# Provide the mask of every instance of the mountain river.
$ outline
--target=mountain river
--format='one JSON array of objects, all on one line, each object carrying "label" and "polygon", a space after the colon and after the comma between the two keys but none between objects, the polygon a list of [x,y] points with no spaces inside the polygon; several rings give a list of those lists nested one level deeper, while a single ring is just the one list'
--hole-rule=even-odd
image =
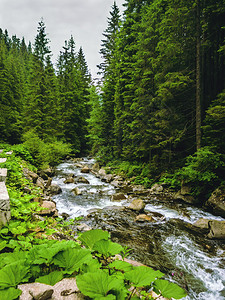
[{"label": "mountain river", "polygon": [[[173,232],[164,230],[162,242],[163,253],[173,266],[173,270],[178,270],[167,274],[167,277],[176,282],[176,277],[180,277],[185,276],[185,282],[188,289],[188,296],[183,299],[190,300],[225,300],[225,245],[221,242],[215,242],[214,247],[214,251],[208,251],[195,242],[193,236],[186,231],[181,229],[174,228]],[[116,188],[111,184],[103,182],[91,173],[81,173],[81,169],[73,161],[66,161],[58,166],[56,175],[53,179],[53,183],[58,184],[62,189],[62,193],[53,197],[56,203],[59,214],[66,213],[71,218],[88,215],[89,210],[95,208],[103,208],[107,206],[117,205],[118,206],[126,205],[126,200],[121,202],[111,202],[111,195],[117,192]],[[158,213],[164,216],[164,220],[179,219],[188,223],[193,223],[200,218],[223,220],[223,218],[214,215],[195,207],[191,207],[185,204],[178,204],[174,206],[169,205],[169,202],[163,202],[156,199],[150,203],[152,204],[147,204],[145,210]],[[64,181],[69,174],[85,177],[89,182],[89,184],[81,183],[73,183],[65,184]],[[85,158],[78,164],[90,166],[94,164],[94,160]],[[78,195],[74,195],[71,191],[74,187],[78,187],[82,194]],[[162,228],[165,221],[162,221],[159,224]]]}]

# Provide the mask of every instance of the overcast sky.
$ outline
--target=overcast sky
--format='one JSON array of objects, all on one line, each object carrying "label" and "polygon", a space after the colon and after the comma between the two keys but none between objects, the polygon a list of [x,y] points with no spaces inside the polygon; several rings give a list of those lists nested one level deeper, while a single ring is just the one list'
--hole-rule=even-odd
[{"label": "overcast sky", "polygon": [[[31,41],[32,45],[37,32],[37,26],[42,17],[46,26],[46,31],[51,42],[50,46],[53,53],[54,54],[53,59],[57,57],[64,44],[64,41],[69,39],[71,35],[75,38],[77,52],[82,45],[90,71],[95,78],[97,70],[96,65],[101,62],[99,51],[103,32],[107,26],[107,18],[113,4],[114,0],[0,0],[0,28],[8,30],[10,36],[16,34],[18,38],[24,37],[27,43]],[[120,9],[122,12],[124,0],[115,0]]]}]

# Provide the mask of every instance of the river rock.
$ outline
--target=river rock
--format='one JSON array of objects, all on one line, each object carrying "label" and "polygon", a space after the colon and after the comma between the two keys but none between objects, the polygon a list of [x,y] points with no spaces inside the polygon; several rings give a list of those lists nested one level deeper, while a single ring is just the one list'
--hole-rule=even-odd
[{"label": "river rock", "polygon": [[81,173],[89,173],[90,172],[90,168],[88,166],[84,166],[81,170]]},{"label": "river rock", "polygon": [[201,229],[209,229],[209,223],[210,219],[207,219],[202,218],[198,219],[195,223],[194,221],[193,226],[197,227]]},{"label": "river rock", "polygon": [[73,195],[78,195],[82,194],[81,190],[77,187],[76,187],[71,191],[75,194]]},{"label": "river rock", "polygon": [[81,223],[81,224],[77,226],[77,230],[81,231],[82,232],[88,231],[92,229],[91,227],[84,223]]},{"label": "river rock", "polygon": [[145,204],[143,200],[141,199],[134,199],[128,207],[130,209],[136,211],[143,211],[145,207]]},{"label": "river rock", "polygon": [[157,194],[162,192],[164,188],[163,187],[162,185],[156,183],[156,184],[153,185],[149,191],[151,193]]},{"label": "river rock", "polygon": [[31,299],[40,300],[45,300],[50,299],[53,293],[53,288],[52,286],[36,282],[34,283],[33,283],[18,285],[18,289],[22,290],[22,293],[19,299],[22,300],[33,300]]},{"label": "river rock", "polygon": [[90,182],[85,178],[81,176],[77,179],[76,183],[77,182],[80,183],[89,184]]},{"label": "river rock", "polygon": [[24,168],[23,169],[23,173],[26,178],[30,180],[34,183],[36,183],[37,180],[39,176],[35,172],[28,170],[30,169]]},{"label": "river rock", "polygon": [[147,189],[142,185],[134,185],[132,187],[133,189],[133,193],[137,195],[145,195],[149,194],[149,190]]},{"label": "river rock", "polygon": [[103,177],[103,181],[104,181],[108,183],[112,182],[113,178],[113,175],[111,174],[106,174],[104,178]]},{"label": "river rock", "polygon": [[181,191],[179,191],[175,194],[174,199],[177,200],[181,200],[187,203],[192,204],[196,204],[200,201],[196,198],[198,197],[193,197],[192,195],[184,194],[181,193]]},{"label": "river rock", "polygon": [[181,200],[187,203],[194,204],[200,203],[199,202],[200,200],[196,197],[194,197],[191,195],[192,189],[189,185],[183,182],[181,183],[181,187],[180,191],[178,191],[175,195],[175,200]]},{"label": "river rock", "polygon": [[225,240],[225,221],[214,220],[210,220],[212,221],[209,221],[209,225],[210,231],[208,235],[209,238],[212,239],[220,239]]},{"label": "river rock", "polygon": [[139,215],[135,218],[135,222],[151,222],[155,220],[152,218],[153,217],[145,214],[141,214]]},{"label": "river rock", "polygon": [[72,177],[69,177],[64,180],[64,184],[68,184],[76,182],[74,181],[76,180]]},{"label": "river rock", "polygon": [[101,177],[105,177],[106,176],[106,172],[105,169],[101,168],[98,172],[98,173]]},{"label": "river rock", "polygon": [[62,189],[56,184],[51,184],[47,190],[47,193],[50,195],[56,195],[62,193]]},{"label": "river rock", "polygon": [[126,199],[126,196],[122,193],[115,193],[117,194],[113,194],[111,198],[111,201],[121,201]]},{"label": "river rock", "polygon": [[53,286],[54,291],[52,296],[51,300],[72,300],[85,299],[84,295],[80,292],[77,286],[75,278],[64,278],[64,279],[57,283]]},{"label": "river rock", "polygon": [[47,189],[51,186],[52,182],[52,178],[50,177],[48,177],[48,179],[45,183],[45,189]]},{"label": "river rock", "polygon": [[215,214],[220,215],[223,217],[225,217],[225,190],[223,189],[218,188],[212,193],[210,197],[207,201],[205,205],[209,208],[212,209]]},{"label": "river rock", "polygon": [[39,177],[38,178],[36,182],[36,185],[39,187],[43,190],[45,189],[45,182],[43,178]]},{"label": "river rock", "polygon": [[54,202],[50,201],[43,201],[43,203],[41,205],[42,208],[44,208],[44,210],[40,211],[39,214],[44,215],[56,215],[57,213],[56,204]]}]

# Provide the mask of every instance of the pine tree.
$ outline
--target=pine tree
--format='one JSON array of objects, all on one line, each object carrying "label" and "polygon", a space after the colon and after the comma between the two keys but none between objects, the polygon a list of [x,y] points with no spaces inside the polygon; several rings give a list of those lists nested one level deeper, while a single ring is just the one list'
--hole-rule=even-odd
[{"label": "pine tree", "polygon": [[108,157],[113,155],[114,141],[114,106],[115,88],[117,77],[117,36],[119,32],[120,22],[120,17],[119,10],[115,2],[113,3],[112,10],[110,13],[110,18],[108,18],[108,26],[103,35],[105,39],[102,42],[102,47],[100,51],[102,56],[103,62],[99,67],[101,71],[102,76],[103,80],[102,91],[102,113],[100,117],[102,125],[101,126],[101,131],[99,131],[99,136],[102,142],[102,148],[104,148],[105,154]]}]

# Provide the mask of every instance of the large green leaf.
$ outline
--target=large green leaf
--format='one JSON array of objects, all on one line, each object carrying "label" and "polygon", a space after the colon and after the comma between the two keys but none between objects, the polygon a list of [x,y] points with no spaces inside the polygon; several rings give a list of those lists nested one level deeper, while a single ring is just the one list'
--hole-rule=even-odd
[{"label": "large green leaf", "polygon": [[109,240],[98,240],[93,246],[93,250],[98,252],[106,256],[113,256],[120,253],[122,250],[123,252],[123,247],[117,243],[115,243]]},{"label": "large green leaf", "polygon": [[67,249],[64,251],[59,252],[53,259],[53,263],[56,265],[65,269],[66,273],[71,274],[75,271],[77,271],[81,268],[83,264],[88,262],[92,260],[93,259],[90,251],[91,250],[79,248],[81,249]]},{"label": "large green leaf", "polygon": [[31,249],[29,253],[29,257],[33,264],[51,263],[54,256],[58,253],[64,250],[71,248],[77,248],[78,246],[75,242],[71,241],[72,242],[66,241],[68,242],[64,242],[56,243],[51,245],[45,244],[34,246],[33,249]]},{"label": "large green leaf", "polygon": [[29,270],[27,266],[26,267],[22,261],[18,261],[4,267],[0,270],[0,289],[4,289],[10,287],[16,287],[19,283],[27,281],[29,278],[28,274],[27,276]]},{"label": "large green leaf", "polygon": [[108,240],[109,238],[109,233],[105,231],[98,229],[94,229],[96,230],[91,230],[83,233],[79,238],[80,241],[87,247],[91,249],[93,249],[94,244],[98,241],[101,240]]},{"label": "large green leaf", "polygon": [[87,273],[83,275],[80,275],[76,277],[77,283],[77,285],[81,292],[86,296],[88,296],[95,299],[98,298],[106,297],[110,291],[116,290],[120,290],[124,287],[123,282],[123,281],[110,276],[105,272],[101,270],[96,271],[98,272]]},{"label": "large green leaf", "polygon": [[22,293],[22,291],[18,289],[11,287],[10,288],[2,290],[0,290],[0,299],[3,300],[13,300],[18,298]]},{"label": "large green leaf", "polygon": [[93,259],[91,260],[86,263],[84,263],[81,269],[82,273],[92,272],[96,272],[99,268],[100,270],[101,265],[98,261],[97,259]]},{"label": "large green leaf", "polygon": [[43,283],[49,285],[53,286],[54,285],[61,280],[62,280],[63,276],[63,272],[61,271],[55,271],[48,274],[49,275],[42,276],[36,279],[35,282]]},{"label": "large green leaf", "polygon": [[159,293],[164,297],[169,298],[180,299],[186,296],[187,294],[187,292],[176,284],[168,281],[166,280],[161,280],[159,279],[154,282],[154,290],[158,293]]},{"label": "large green leaf", "polygon": [[113,269],[127,272],[133,270],[133,266],[129,263],[124,261],[123,261],[118,260],[114,261],[107,266],[112,269]]},{"label": "large green leaf", "polygon": [[138,266],[140,267],[135,267],[133,270],[126,273],[125,274],[125,278],[134,284],[134,286],[139,287],[147,286],[149,285],[158,278],[160,278],[165,275],[159,271],[155,271],[152,269],[148,267],[144,266]]},{"label": "large green leaf", "polygon": [[20,251],[22,252],[5,253],[5,255],[2,259],[1,263],[5,263],[3,264],[6,265],[10,264],[14,262],[22,261],[25,262],[27,255],[27,254],[28,253]]},{"label": "large green leaf", "polygon": [[108,295],[104,297],[98,297],[94,299],[97,300],[105,300],[103,299],[111,300],[115,300],[116,298],[116,296],[111,294]]}]

